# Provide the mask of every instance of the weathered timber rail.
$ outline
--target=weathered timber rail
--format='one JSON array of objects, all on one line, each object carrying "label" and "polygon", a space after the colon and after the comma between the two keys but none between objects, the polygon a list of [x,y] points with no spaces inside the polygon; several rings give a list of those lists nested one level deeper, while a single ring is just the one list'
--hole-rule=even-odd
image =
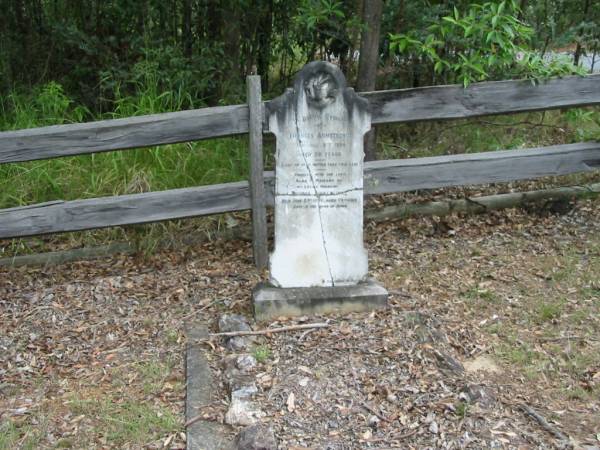
[{"label": "weathered timber rail", "polygon": [[[150,146],[244,134],[249,132],[249,110],[247,105],[227,106],[78,124],[60,125],[0,133],[0,163],[19,162]],[[583,77],[569,77],[561,79],[553,79],[534,86],[531,81],[507,81],[475,83],[465,89],[457,85],[360,93],[371,102],[373,124],[378,124],[452,119],[592,105],[600,105],[600,74]]]},{"label": "weathered timber rail", "polygon": [[[60,201],[9,209],[0,210],[0,237],[18,237],[151,222],[245,210],[251,209],[251,199],[248,181],[145,193],[70,201]],[[365,194],[380,194],[455,186],[503,182],[590,171],[600,167],[600,143],[593,142],[519,150],[498,151],[459,155],[369,162],[365,164]],[[265,184],[266,204],[273,206],[273,172],[265,172]]]},{"label": "weathered timber rail", "polygon": [[[255,255],[260,266],[264,265],[266,244],[266,224],[263,205],[273,203],[273,174],[261,171],[262,133],[267,131],[264,120],[264,111],[269,102],[260,102],[260,91],[255,78],[248,81],[249,105],[237,105],[79,124],[53,126],[0,133],[0,163],[12,163],[237,135],[250,133],[251,183],[241,182],[120,196],[70,201],[58,201],[0,210],[0,239],[159,221],[253,209],[255,226]],[[465,88],[456,85],[361,93],[371,102],[373,124],[453,119],[561,108],[600,105],[600,75],[547,80],[534,86],[530,81],[507,81],[478,83]],[[600,143],[589,142],[568,145],[422,158],[370,162],[365,164],[365,194],[378,194],[453,186],[503,182],[590,171],[600,168]]]}]

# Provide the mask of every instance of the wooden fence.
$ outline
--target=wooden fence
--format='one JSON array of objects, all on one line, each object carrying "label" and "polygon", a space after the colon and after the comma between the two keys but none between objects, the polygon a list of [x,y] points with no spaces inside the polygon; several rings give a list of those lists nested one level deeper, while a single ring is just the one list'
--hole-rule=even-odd
[{"label": "wooden fence", "polygon": [[[255,259],[260,267],[266,263],[266,219],[264,207],[273,203],[273,174],[262,170],[262,134],[267,131],[263,114],[269,103],[261,101],[259,77],[248,77],[248,104],[219,107],[79,124],[62,125],[0,133],[0,164],[20,162],[213,138],[250,133],[251,181],[73,201],[58,201],[0,210],[0,239],[160,221],[252,209],[253,217]],[[600,75],[546,80],[536,86],[529,81],[476,82],[467,88],[455,85],[361,93],[371,102],[373,124],[442,120],[594,105],[600,105]],[[481,153],[369,162],[365,163],[365,194],[378,194],[453,186],[502,182],[589,171],[600,168],[600,142],[585,142],[575,144]]]}]

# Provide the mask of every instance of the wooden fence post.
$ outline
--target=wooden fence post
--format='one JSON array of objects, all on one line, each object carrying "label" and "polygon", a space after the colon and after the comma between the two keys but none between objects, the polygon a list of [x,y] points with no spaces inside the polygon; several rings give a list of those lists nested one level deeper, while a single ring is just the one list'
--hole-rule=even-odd
[{"label": "wooden fence post", "polygon": [[267,267],[268,257],[267,230],[266,205],[263,172],[263,139],[262,135],[263,123],[263,109],[260,76],[252,75],[247,77],[247,99],[249,110],[249,139],[250,161],[250,185],[253,235],[253,253],[256,267],[261,270]]}]

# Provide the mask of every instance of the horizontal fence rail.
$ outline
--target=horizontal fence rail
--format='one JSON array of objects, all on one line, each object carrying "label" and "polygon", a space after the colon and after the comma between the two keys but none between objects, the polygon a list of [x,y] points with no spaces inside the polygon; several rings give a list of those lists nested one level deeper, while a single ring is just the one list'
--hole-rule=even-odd
[{"label": "horizontal fence rail", "polygon": [[[52,202],[24,207],[0,210],[0,238],[23,237],[31,235],[64,232],[159,221],[246,210],[251,208],[249,184],[244,181],[233,183],[83,200]],[[591,171],[600,168],[600,143],[591,142],[537,148],[409,159],[367,162],[365,166],[365,194],[379,194],[464,185],[504,182]],[[265,187],[267,204],[272,206],[274,177],[272,172],[265,172]]]},{"label": "horizontal fence rail", "polygon": [[[19,162],[159,145],[243,134],[249,131],[249,113],[247,104],[228,106],[93,122],[28,129],[0,133],[0,163]],[[466,118],[487,115],[502,114],[600,104],[600,74],[583,77],[570,77],[546,80],[535,86],[529,81],[509,81],[474,83],[465,89],[460,85],[441,86],[361,93],[371,103],[373,124]]]},{"label": "horizontal fence rail", "polygon": [[363,93],[361,95],[368,99],[372,108],[372,124],[378,124],[434,120],[456,119],[499,114],[514,113],[600,104],[600,74],[584,77],[569,77],[558,79],[550,79],[535,85],[530,81],[505,81],[474,83],[465,88],[461,85],[437,86],[409,89]]},{"label": "horizontal fence rail", "polygon": [[135,117],[76,124],[60,125],[6,132],[0,133],[0,163],[20,162],[108,151],[144,147],[228,136],[248,133],[248,105],[233,105]]}]

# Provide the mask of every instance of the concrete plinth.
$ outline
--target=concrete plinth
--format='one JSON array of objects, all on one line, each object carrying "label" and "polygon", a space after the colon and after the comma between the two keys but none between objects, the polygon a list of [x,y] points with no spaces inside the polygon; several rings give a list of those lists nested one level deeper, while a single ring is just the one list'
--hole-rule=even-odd
[{"label": "concrete plinth", "polygon": [[255,320],[260,321],[283,316],[315,315],[336,312],[363,312],[387,307],[388,295],[387,290],[373,279],[355,285],[330,287],[286,288],[280,288],[264,283],[258,284],[253,291],[253,302]]}]

